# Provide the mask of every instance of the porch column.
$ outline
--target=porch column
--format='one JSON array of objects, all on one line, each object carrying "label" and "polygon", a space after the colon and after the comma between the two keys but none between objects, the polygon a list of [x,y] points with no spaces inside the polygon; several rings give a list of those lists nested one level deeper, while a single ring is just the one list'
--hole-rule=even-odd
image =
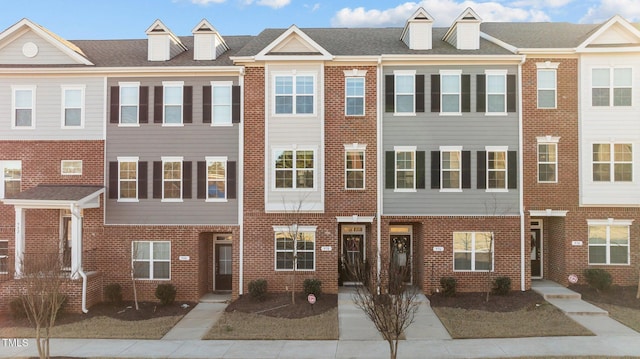
[{"label": "porch column", "polygon": [[15,261],[14,265],[15,269],[14,277],[19,278],[22,274],[23,264],[24,260],[25,246],[25,210],[21,207],[15,206],[15,255],[14,257]]},{"label": "porch column", "polygon": [[71,205],[71,247],[72,245],[71,254],[71,275],[72,279],[76,279],[80,277],[78,272],[82,269],[82,215],[81,211],[77,205]]}]

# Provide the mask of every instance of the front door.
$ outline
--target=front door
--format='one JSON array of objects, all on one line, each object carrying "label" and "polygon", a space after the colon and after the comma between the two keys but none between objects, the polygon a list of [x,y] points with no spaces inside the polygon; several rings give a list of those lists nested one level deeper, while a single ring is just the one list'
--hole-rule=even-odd
[{"label": "front door", "polygon": [[232,244],[215,244],[215,290],[220,291],[228,291],[232,289]]},{"label": "front door", "polygon": [[530,243],[531,247],[530,253],[531,269],[531,278],[542,278],[543,275],[542,270],[542,247],[543,243],[541,233],[542,235],[541,226],[541,221],[531,221],[530,239]]},{"label": "front door", "polygon": [[60,243],[60,251],[62,266],[62,268],[67,269],[67,270],[71,268],[71,217],[69,212],[63,212],[62,217],[62,227]]},{"label": "front door", "polygon": [[411,261],[412,255],[411,241],[412,235],[412,225],[392,225],[390,228],[390,246],[391,264],[404,273],[404,283],[411,283],[412,279],[412,265]]},{"label": "front door", "polygon": [[356,282],[357,280],[347,268],[346,265],[352,265],[363,264],[365,260],[365,226],[359,225],[345,225],[341,226],[342,238],[341,246],[342,248],[342,257],[343,265],[341,269],[342,273],[341,272],[342,281],[347,283]]}]

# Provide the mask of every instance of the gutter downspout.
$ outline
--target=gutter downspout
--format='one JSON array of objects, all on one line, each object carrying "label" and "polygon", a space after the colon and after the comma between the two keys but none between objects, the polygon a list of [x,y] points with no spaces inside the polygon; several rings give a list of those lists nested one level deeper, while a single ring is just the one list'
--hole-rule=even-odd
[{"label": "gutter downspout", "polygon": [[[381,112],[382,108],[381,101],[377,100],[377,114],[376,118],[377,122],[376,137],[376,144],[377,152],[376,156],[377,166],[377,176],[376,207],[376,230],[377,236],[376,241],[377,248],[376,252],[377,268],[377,293],[380,294],[381,274],[381,222],[382,200],[382,193],[383,189],[382,184],[382,173],[381,169],[382,159],[382,116]],[[382,57],[378,57],[378,61],[376,74],[377,78],[377,98],[380,99],[382,94]]]},{"label": "gutter downspout", "polygon": [[[239,263],[238,294],[239,296],[243,295],[243,284],[244,268],[243,264],[244,256],[244,222],[243,211],[244,207],[243,192],[243,188],[244,180],[243,176],[244,172],[244,122],[245,124],[244,115],[244,95],[240,95],[241,107],[241,114],[242,120],[239,126],[239,152],[238,169],[237,174],[239,186],[237,186],[238,190],[238,212],[239,234]],[[239,76],[239,83],[241,91],[244,92],[244,84],[245,68],[243,67]]]},{"label": "gutter downspout", "polygon": [[[78,268],[77,272],[82,278],[82,289],[81,302],[82,312],[86,314],[88,310],[86,306],[87,288],[87,277],[82,268],[82,264]],[[71,209],[71,214],[76,217],[78,221],[82,221],[82,217],[78,209],[77,205],[72,205],[70,209]],[[76,244],[79,247],[77,251],[80,256],[82,255],[81,243],[81,239],[82,235],[80,230],[80,235]]]},{"label": "gutter downspout", "polygon": [[520,84],[518,93],[519,111],[518,117],[519,133],[519,156],[518,161],[519,171],[519,203],[520,201],[519,210],[520,217],[521,253],[521,291],[526,291],[525,281],[526,277],[525,272],[526,268],[525,253],[525,223],[524,206],[523,167],[523,114],[522,105],[523,101],[522,96],[522,66],[526,60],[526,55],[523,55],[521,62],[518,65],[518,77]]}]

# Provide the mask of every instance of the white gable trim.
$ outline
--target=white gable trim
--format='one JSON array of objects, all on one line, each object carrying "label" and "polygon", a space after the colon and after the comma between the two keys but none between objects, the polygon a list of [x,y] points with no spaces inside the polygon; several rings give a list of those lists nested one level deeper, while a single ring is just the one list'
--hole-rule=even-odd
[{"label": "white gable trim", "polygon": [[[468,7],[456,18],[443,37],[442,40],[448,42],[448,39],[452,34],[456,27],[459,22],[474,23],[480,23],[483,21],[476,12],[472,8]],[[465,19],[468,15],[474,18],[473,20]]]},{"label": "white gable trim", "polygon": [[588,48],[595,40],[601,36],[614,25],[617,24],[621,26],[637,39],[637,43],[631,45],[632,51],[636,51],[640,45],[640,31],[632,25],[625,19],[619,15],[615,15],[606,22],[576,48],[577,52],[599,52],[604,51],[608,52],[615,51],[626,51],[622,49],[629,49],[629,47],[620,47]]},{"label": "white gable trim", "polygon": [[192,33],[194,35],[198,33],[206,33],[206,30],[203,30],[203,28],[206,28],[218,38],[220,42],[226,50],[229,50],[229,46],[226,43],[223,38],[217,30],[208,20],[204,19],[203,19],[193,28]]},{"label": "white gable trim", "polygon": [[[288,29],[275,40],[258,53],[255,57],[256,60],[275,60],[290,59],[294,57],[299,60],[301,59],[316,60],[332,60],[333,56],[325,49],[307,35],[295,25],[293,25]],[[295,55],[290,56],[286,55],[268,55],[274,48],[288,40],[291,35],[294,34],[298,36],[316,51],[320,53],[320,55],[311,55],[307,56]]]},{"label": "white gable trim", "polygon": [[400,39],[404,39],[406,34],[409,29],[409,23],[417,21],[422,22],[433,23],[434,19],[423,7],[419,7],[410,17],[407,21],[404,28],[402,33]]},{"label": "white gable trim", "polygon": [[[161,20],[158,19],[144,32],[148,35],[154,35],[164,33],[170,37],[174,43],[175,43],[185,51],[188,49],[180,40]],[[162,31],[155,30],[157,29]]]},{"label": "white gable trim", "polygon": [[9,44],[13,39],[14,35],[18,34],[25,27],[31,30],[43,39],[61,51],[68,56],[74,61],[80,64],[89,65],[95,65],[86,58],[82,52],[82,50],[71,43],[65,43],[66,41],[43,27],[34,23],[28,19],[24,18],[0,34],[0,49]]}]

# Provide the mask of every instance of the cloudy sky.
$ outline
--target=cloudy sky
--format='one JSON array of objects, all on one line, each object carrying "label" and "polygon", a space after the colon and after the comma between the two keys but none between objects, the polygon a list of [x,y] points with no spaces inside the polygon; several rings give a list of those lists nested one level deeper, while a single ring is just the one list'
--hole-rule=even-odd
[{"label": "cloudy sky", "polygon": [[201,19],[206,18],[224,35],[255,35],[265,28],[285,28],[295,24],[300,27],[376,27],[403,26],[406,20],[418,6],[424,7],[435,19],[436,26],[447,26],[467,7],[473,8],[484,21],[545,21],[583,23],[601,22],[618,13],[632,22],[640,22],[640,0],[427,0],[410,2],[391,0],[161,0],[109,0],[105,1],[85,0],[26,0],[14,1],[2,0],[2,10],[0,14],[0,28],[5,29],[23,18],[28,18],[67,39],[97,39],[144,38],[146,29],[157,19],[161,19],[176,35],[190,35],[193,28]]}]

